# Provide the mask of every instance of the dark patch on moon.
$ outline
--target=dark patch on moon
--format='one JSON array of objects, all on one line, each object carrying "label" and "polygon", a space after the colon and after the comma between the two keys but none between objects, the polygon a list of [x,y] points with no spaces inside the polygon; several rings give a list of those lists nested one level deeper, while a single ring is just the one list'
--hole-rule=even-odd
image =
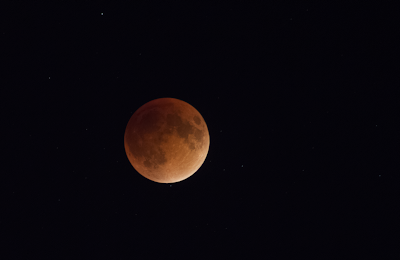
[{"label": "dark patch on moon", "polygon": [[160,143],[155,140],[151,141],[146,141],[142,139],[140,142],[140,138],[135,138],[132,143],[133,144],[129,146],[129,149],[134,157],[137,158],[143,158],[145,159],[144,164],[147,168],[151,168],[155,169],[164,164],[168,161],[167,160],[165,153],[157,143]]},{"label": "dark patch on moon", "polygon": [[156,131],[160,130],[161,127],[160,122],[162,122],[163,115],[158,111],[156,110],[151,110],[153,111],[148,111],[148,113],[143,114],[142,118],[141,119],[139,123],[138,121],[138,125],[140,125],[141,132],[152,133],[156,132]]},{"label": "dark patch on moon", "polygon": [[167,117],[167,125],[176,129],[179,136],[180,137],[186,140],[188,139],[188,135],[193,133],[193,128],[191,124],[190,126],[190,123],[186,121],[184,122],[180,116],[176,114],[168,114]]},{"label": "dark patch on moon", "polygon": [[176,127],[182,125],[182,119],[179,115],[175,114],[167,114],[166,121],[167,119],[167,125],[172,127]]},{"label": "dark patch on moon", "polygon": [[[193,126],[189,121],[185,120],[184,120],[177,114],[167,114],[167,125],[168,125],[167,129],[176,129],[177,133],[179,137],[184,139],[185,140],[183,141],[189,145],[189,149],[194,150],[195,150],[195,145],[194,143],[189,141],[189,135],[194,135],[195,140],[200,144],[200,147],[202,147],[202,143],[204,134],[203,131],[200,130]],[[193,119],[198,126],[201,122],[199,117],[194,115]]]},{"label": "dark patch on moon", "polygon": [[195,145],[192,143],[189,144],[189,149],[191,150],[195,150]]},{"label": "dark patch on moon", "polygon": [[144,166],[147,168],[151,168],[153,165],[148,159],[144,161]]},{"label": "dark patch on moon", "polygon": [[194,116],[193,119],[196,124],[199,125],[201,124],[201,121],[199,117],[198,116]]},{"label": "dark patch on moon", "polygon": [[196,141],[202,143],[204,135],[203,131],[196,128],[194,133],[194,137]]},{"label": "dark patch on moon", "polygon": [[[147,168],[157,168],[161,165],[165,164],[167,160],[165,153],[161,148],[160,144],[163,142],[162,136],[156,134],[162,127],[163,120],[163,116],[160,111],[154,110],[143,112],[141,119],[138,120],[137,125],[131,125],[130,131],[134,131],[126,136],[129,150],[135,158],[141,158],[145,160],[143,163]],[[148,140],[142,138],[147,135],[152,136],[157,136],[157,138]]]}]

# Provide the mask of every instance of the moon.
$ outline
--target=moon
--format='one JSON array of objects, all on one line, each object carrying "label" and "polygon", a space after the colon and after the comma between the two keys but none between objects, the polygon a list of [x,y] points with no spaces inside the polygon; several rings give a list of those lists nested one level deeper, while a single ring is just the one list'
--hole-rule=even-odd
[{"label": "moon", "polygon": [[191,105],[181,100],[173,98],[160,98],[151,101],[140,107],[131,117],[126,127],[124,138],[124,145],[126,154],[132,166],[144,177],[155,182],[162,183],[172,183],[179,182],[188,178],[194,174],[201,166],[204,162],[208,153],[210,141],[208,129],[205,121],[201,114]]}]

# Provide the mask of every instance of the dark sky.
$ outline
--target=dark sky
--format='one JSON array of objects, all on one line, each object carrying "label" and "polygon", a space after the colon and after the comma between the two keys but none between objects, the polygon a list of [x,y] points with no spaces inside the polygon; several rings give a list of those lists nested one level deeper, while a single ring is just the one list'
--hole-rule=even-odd
[{"label": "dark sky", "polygon": [[[75,5],[65,1],[54,4],[19,4],[15,2],[3,8],[1,27],[3,76],[1,88],[4,136],[2,181],[0,225],[14,257],[9,259],[222,259],[230,257],[245,259],[342,259],[343,255],[355,259],[364,254],[381,260],[383,256],[400,257],[398,227],[390,223],[399,220],[399,75],[396,43],[399,35],[394,8],[384,4],[352,6],[296,3],[216,5],[194,4],[178,5],[153,3],[109,6],[82,1]],[[163,96],[181,99],[195,107],[205,119],[210,133],[210,150],[202,167],[187,180],[171,185],[155,183],[144,178],[130,165],[124,150],[124,131],[129,118],[143,104]]]}]

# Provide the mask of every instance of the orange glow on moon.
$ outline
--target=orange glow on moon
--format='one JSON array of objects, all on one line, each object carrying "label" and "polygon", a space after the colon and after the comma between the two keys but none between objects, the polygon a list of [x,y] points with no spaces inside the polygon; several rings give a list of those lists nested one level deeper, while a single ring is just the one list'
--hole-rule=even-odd
[{"label": "orange glow on moon", "polygon": [[151,101],[140,107],[131,117],[125,130],[124,141],[125,150],[128,158],[133,167],[144,177],[155,182],[162,183],[175,183],[186,179],[194,174],[202,165],[208,153],[210,141],[208,129],[204,119],[198,111],[191,105],[181,100],[173,98],[160,98]]}]

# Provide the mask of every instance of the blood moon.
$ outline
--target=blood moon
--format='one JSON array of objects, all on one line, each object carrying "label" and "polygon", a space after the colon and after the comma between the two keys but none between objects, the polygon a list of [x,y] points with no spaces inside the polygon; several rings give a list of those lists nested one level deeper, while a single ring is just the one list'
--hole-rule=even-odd
[{"label": "blood moon", "polygon": [[204,120],[200,113],[191,105],[181,100],[173,98],[160,98],[151,101],[140,107],[131,117],[126,127],[124,138],[124,144],[126,153],[129,160],[133,167],[144,177],[155,182],[162,183],[175,183],[186,179],[195,173],[202,165],[208,153],[210,141],[208,129]]}]

